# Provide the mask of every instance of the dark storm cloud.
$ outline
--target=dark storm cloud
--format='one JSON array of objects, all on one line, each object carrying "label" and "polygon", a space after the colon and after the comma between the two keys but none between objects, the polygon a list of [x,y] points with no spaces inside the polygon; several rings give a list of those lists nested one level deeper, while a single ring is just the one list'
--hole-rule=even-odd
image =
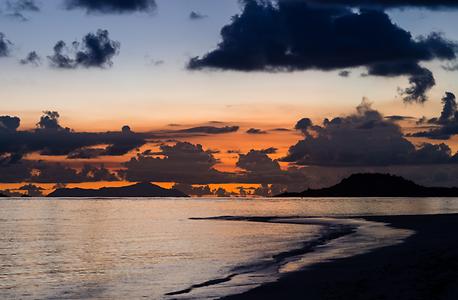
[{"label": "dark storm cloud", "polygon": [[65,0],[66,8],[69,9],[84,9],[88,13],[122,13],[145,12],[150,12],[154,11],[157,7],[155,0]]},{"label": "dark storm cloud", "polygon": [[256,128],[251,128],[247,130],[246,133],[249,134],[255,135],[260,134],[266,134],[267,132],[263,130]]},{"label": "dark storm cloud", "polygon": [[458,135],[458,109],[455,95],[449,91],[442,99],[443,109],[440,116],[437,118],[428,119],[424,118],[419,122],[426,123],[434,127],[427,131],[418,132],[410,135],[416,137],[424,137],[432,139],[444,140],[448,140],[454,135]]},{"label": "dark storm cloud", "polygon": [[12,43],[6,38],[4,34],[0,32],[0,57],[6,57],[10,55]]},{"label": "dark storm cloud", "polygon": [[207,16],[198,12],[192,11],[189,16],[190,19],[193,20],[199,20],[207,18]]},{"label": "dark storm cloud", "polygon": [[212,134],[219,134],[230,133],[235,132],[239,130],[239,126],[226,126],[222,127],[206,126],[199,126],[201,127],[196,127],[185,129],[179,131],[177,132],[188,133],[193,133]]},{"label": "dark storm cloud", "polygon": [[74,69],[78,67],[90,68],[94,67],[101,68],[110,68],[113,64],[112,60],[114,56],[118,54],[120,49],[120,43],[110,39],[108,30],[99,30],[95,33],[88,33],[83,39],[81,43],[76,41],[71,44],[73,45],[69,48],[64,41],[58,41],[54,47],[54,54],[48,57],[53,67],[64,69]]},{"label": "dark storm cloud", "polygon": [[33,52],[28,53],[28,55],[24,58],[19,61],[21,65],[28,65],[39,66],[41,63],[41,59],[39,55],[38,55],[36,51],[31,51]]},{"label": "dark storm cloud", "polygon": [[120,179],[117,176],[103,166],[86,165],[80,170],[75,169],[60,163],[55,163],[40,161],[25,160],[25,159],[13,163],[9,162],[3,163],[0,159],[0,183],[18,183],[23,182],[46,183],[54,183],[58,182],[63,183],[79,183],[86,182],[109,181],[116,181]]},{"label": "dark storm cloud", "polygon": [[188,64],[188,69],[197,70],[206,68],[249,72],[253,71],[288,72],[306,70],[321,70],[326,71],[359,67],[366,67],[368,75],[389,77],[402,76],[409,76],[410,87],[400,91],[405,101],[425,102],[426,93],[435,83],[434,78],[429,70],[421,66],[419,62],[438,60],[454,60],[457,45],[436,33],[414,39],[410,33],[393,23],[384,11],[362,9],[359,13],[344,7],[334,7],[312,6],[302,1],[284,1],[274,4],[268,1],[246,1],[241,14],[233,17],[231,24],[225,26],[221,31],[222,40],[216,49],[200,57],[192,58]]},{"label": "dark storm cloud", "polygon": [[290,148],[285,161],[301,165],[336,166],[377,166],[400,165],[439,164],[458,163],[458,155],[453,156],[449,147],[445,144],[435,145],[425,143],[417,148],[404,137],[400,127],[395,123],[386,119],[378,112],[372,109],[368,103],[364,101],[357,109],[355,114],[345,117],[337,118],[330,121],[325,121],[322,126],[312,126],[308,131],[303,131],[305,138]]},{"label": "dark storm cloud", "polygon": [[124,164],[125,170],[120,171],[120,175],[128,181],[145,181],[168,182],[177,182],[191,184],[202,184],[227,182],[229,174],[217,171],[214,167],[218,161],[214,156],[212,152],[208,150],[204,150],[202,146],[198,144],[196,145],[185,142],[178,142],[174,145],[160,145],[160,152],[155,153],[157,157],[147,156],[140,154]]},{"label": "dark storm cloud", "polygon": [[18,131],[17,129],[20,123],[20,118],[6,116],[0,117],[0,155],[13,155],[15,156],[30,153],[37,152],[43,155],[75,155],[75,152],[84,152],[84,149],[92,146],[103,145],[108,145],[100,155],[122,155],[145,144],[148,138],[153,138],[155,135],[148,133],[138,133],[122,131],[94,133],[80,132],[73,131],[60,125],[58,112],[45,111],[36,126],[36,130]]}]

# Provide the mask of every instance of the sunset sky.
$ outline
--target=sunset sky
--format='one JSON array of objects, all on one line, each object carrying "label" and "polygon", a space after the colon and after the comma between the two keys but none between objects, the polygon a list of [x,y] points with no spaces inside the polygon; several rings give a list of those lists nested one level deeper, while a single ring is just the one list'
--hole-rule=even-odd
[{"label": "sunset sky", "polygon": [[151,181],[169,187],[178,182],[190,194],[202,194],[202,186],[209,185],[210,191],[230,192],[269,195],[282,190],[297,190],[331,184],[352,172],[375,171],[395,173],[426,185],[458,185],[458,117],[455,97],[458,75],[458,1],[384,0],[264,0],[138,0],[134,1],[94,0],[0,0],[0,99],[0,188],[10,193],[37,192],[50,193],[56,184],[87,187],[124,185],[128,182]]}]

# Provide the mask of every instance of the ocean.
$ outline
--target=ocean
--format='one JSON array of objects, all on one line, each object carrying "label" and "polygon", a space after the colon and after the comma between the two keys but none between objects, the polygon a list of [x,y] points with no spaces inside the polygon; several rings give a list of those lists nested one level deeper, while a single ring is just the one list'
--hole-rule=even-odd
[{"label": "ocean", "polygon": [[413,233],[407,230],[394,229],[382,224],[347,217],[351,216],[458,213],[458,198],[431,198],[417,199],[409,198],[253,199],[67,199],[0,199],[0,299],[213,299],[226,295],[242,292],[296,270],[306,268],[315,263],[358,254],[380,247],[399,243]]}]

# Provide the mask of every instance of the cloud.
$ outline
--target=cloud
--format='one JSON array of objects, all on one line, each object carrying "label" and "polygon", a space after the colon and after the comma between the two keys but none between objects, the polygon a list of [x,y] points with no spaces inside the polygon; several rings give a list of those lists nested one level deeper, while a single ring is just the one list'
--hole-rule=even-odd
[{"label": "cloud", "polygon": [[157,7],[156,0],[66,0],[66,9],[84,9],[88,13],[101,13],[106,14],[119,13],[148,12],[153,12]]},{"label": "cloud", "polygon": [[385,116],[384,118],[391,121],[400,121],[411,120],[415,119],[414,117],[406,116],[396,115],[393,115],[389,116]]},{"label": "cloud", "polygon": [[82,154],[82,152],[89,151],[85,148],[101,145],[108,145],[100,155],[110,155],[117,156],[123,155],[145,144],[148,138],[154,138],[154,135],[149,133],[137,133],[125,130],[110,132],[76,132],[68,128],[62,126],[59,121],[59,113],[52,111],[45,111],[34,130],[18,131],[20,119],[16,117],[4,116],[0,117],[0,155],[8,155],[13,157],[36,152],[42,155],[72,155],[79,156],[76,153]]},{"label": "cloud", "polygon": [[33,52],[28,53],[28,55],[24,58],[19,61],[21,65],[28,65],[39,66],[41,63],[41,59],[39,55],[38,55],[36,51],[31,51]]},{"label": "cloud", "polygon": [[358,13],[345,7],[312,6],[302,1],[281,1],[277,3],[253,0],[245,2],[242,14],[232,17],[232,23],[223,27],[221,31],[222,40],[215,49],[202,56],[192,58],[188,64],[188,69],[197,70],[208,68],[213,69],[241,71],[287,72],[309,70],[319,70],[326,71],[362,67],[367,68],[367,75],[388,77],[409,76],[410,87],[399,90],[406,102],[424,102],[427,98],[426,93],[435,83],[431,71],[421,66],[420,62],[439,60],[454,60],[457,44],[446,39],[438,33],[433,33],[428,36],[413,38],[410,33],[393,23],[384,11],[362,9]]},{"label": "cloud", "polygon": [[0,116],[0,132],[3,131],[15,131],[19,128],[20,124],[20,120],[18,117],[4,116]]},{"label": "cloud", "polygon": [[37,12],[41,10],[38,4],[33,0],[8,0],[6,3],[7,10],[18,12],[29,11],[33,12]]},{"label": "cloud", "polygon": [[302,171],[294,167],[289,168],[286,170],[282,170],[278,161],[269,157],[268,154],[273,153],[275,148],[267,148],[269,149],[257,150],[251,150],[245,154],[239,154],[239,158],[236,164],[237,167],[244,171],[241,173],[237,174],[237,182],[242,183],[251,183],[270,184],[274,183],[286,185],[295,190],[305,187],[307,181],[306,177]]},{"label": "cloud", "polygon": [[145,181],[168,182],[177,182],[191,184],[203,184],[227,182],[229,174],[217,171],[214,167],[218,162],[211,150],[204,150],[201,144],[196,145],[185,142],[178,142],[174,145],[160,145],[160,152],[154,153],[155,157],[148,155],[139,154],[124,164],[125,170],[120,171],[121,176],[129,181]]},{"label": "cloud", "polygon": [[246,133],[249,134],[255,135],[260,134],[266,134],[267,132],[263,130],[255,128],[251,128],[247,130]]},{"label": "cloud", "polygon": [[186,195],[202,197],[203,196],[213,195],[213,193],[208,185],[198,186],[194,186],[189,184],[181,183],[176,183],[172,188],[180,191],[186,194]]},{"label": "cloud", "polygon": [[236,132],[239,130],[239,126],[226,126],[222,127],[206,126],[199,126],[201,127],[196,127],[180,130],[176,132],[189,133],[194,133],[213,134],[222,134]]},{"label": "cloud", "polygon": [[18,20],[23,22],[28,21],[28,19],[24,14],[24,12],[39,12],[40,8],[38,4],[33,0],[9,0],[5,2],[5,11],[4,16],[8,17],[9,18]]},{"label": "cloud", "polygon": [[[376,8],[387,8],[410,7],[417,7],[433,9],[446,8],[458,8],[458,1],[454,0],[388,0],[302,0],[305,2],[317,4],[330,5],[337,5],[357,7]],[[282,1],[292,1],[290,0],[279,0]]]},{"label": "cloud", "polygon": [[343,70],[341,71],[337,74],[341,77],[349,77],[351,73],[352,72],[347,70]]},{"label": "cloud", "polygon": [[278,149],[274,147],[270,147],[265,149],[259,150],[259,151],[266,154],[273,154],[277,153]]},{"label": "cloud", "polygon": [[70,159],[93,159],[105,154],[105,149],[101,148],[80,148],[75,150],[68,154],[67,158]]},{"label": "cloud", "polygon": [[27,184],[22,186],[17,190],[22,191],[26,191],[26,195],[30,197],[42,197],[43,195],[42,191],[44,190],[44,189],[38,186],[31,184]]},{"label": "cloud", "polygon": [[113,65],[112,58],[119,54],[120,47],[120,43],[110,39],[108,31],[99,29],[96,33],[88,33],[83,39],[81,43],[74,41],[69,49],[64,41],[58,41],[54,47],[54,54],[48,57],[52,66],[56,68],[65,69],[74,69],[78,67],[89,68],[108,68]]},{"label": "cloud", "polygon": [[87,182],[110,181],[119,181],[119,177],[101,165],[99,167],[87,164],[79,171],[59,163],[53,163],[35,162],[33,166],[34,171],[30,177],[25,179],[30,182],[41,183],[78,183]]},{"label": "cloud", "polygon": [[362,104],[357,107],[356,113],[345,117],[336,118],[331,120],[325,120],[321,126],[315,125],[304,131],[304,139],[300,141],[289,149],[288,155],[283,160],[300,165],[335,166],[378,166],[401,165],[445,164],[458,162],[458,155],[453,156],[449,147],[445,144],[435,145],[424,143],[417,148],[410,141],[405,138],[399,126],[395,122],[386,119],[377,111],[372,109],[369,103],[365,99]]},{"label": "cloud", "polygon": [[448,140],[454,135],[458,134],[458,109],[455,95],[450,92],[446,92],[445,96],[442,99],[443,109],[440,116],[437,118],[427,119],[425,118],[420,121],[420,123],[427,123],[434,126],[433,128],[427,131],[423,131],[411,134],[410,136],[415,137],[424,137],[432,139],[444,140]]},{"label": "cloud", "polygon": [[7,39],[6,38],[4,34],[0,32],[0,57],[6,57],[10,55],[12,43]]},{"label": "cloud", "polygon": [[189,16],[190,19],[195,21],[198,20],[204,19],[208,17],[208,16],[205,15],[198,12],[192,11]]}]

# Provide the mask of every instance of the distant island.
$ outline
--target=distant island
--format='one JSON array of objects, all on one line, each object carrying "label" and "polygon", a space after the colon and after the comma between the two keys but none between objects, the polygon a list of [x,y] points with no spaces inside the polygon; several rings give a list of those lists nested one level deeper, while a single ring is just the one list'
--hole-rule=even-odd
[{"label": "distant island", "polygon": [[67,188],[60,188],[49,194],[48,197],[189,197],[189,196],[175,189],[166,189],[148,182],[138,183],[133,185],[121,187],[106,187],[98,189]]},{"label": "distant island", "polygon": [[0,198],[7,197],[9,197],[7,195],[0,193]]},{"label": "distant island", "polygon": [[278,195],[275,197],[458,197],[458,188],[432,187],[424,187],[402,177],[393,175],[385,174],[365,173],[367,174],[354,174],[349,177],[344,179],[339,183],[330,187],[319,189],[309,189],[299,193],[286,192]]}]

